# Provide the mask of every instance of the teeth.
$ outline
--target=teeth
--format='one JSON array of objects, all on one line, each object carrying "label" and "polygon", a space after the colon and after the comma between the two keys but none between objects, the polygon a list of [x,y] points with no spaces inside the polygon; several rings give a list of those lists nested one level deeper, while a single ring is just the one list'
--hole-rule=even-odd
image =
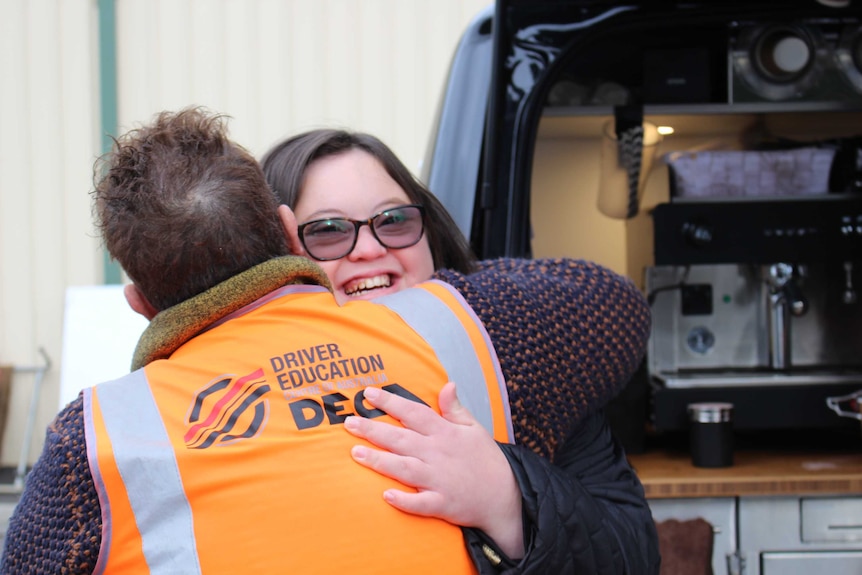
[{"label": "teeth", "polygon": [[348,295],[354,295],[360,292],[382,287],[390,287],[390,277],[387,275],[374,276],[376,277],[362,279],[346,288],[345,286],[345,293]]}]

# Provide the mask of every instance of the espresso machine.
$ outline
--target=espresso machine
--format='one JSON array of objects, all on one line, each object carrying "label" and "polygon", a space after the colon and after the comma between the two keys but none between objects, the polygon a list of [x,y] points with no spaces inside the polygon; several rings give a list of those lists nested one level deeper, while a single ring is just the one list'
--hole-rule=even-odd
[{"label": "espresso machine", "polygon": [[658,205],[653,212],[655,265],[646,270],[646,286],[654,317],[647,357],[648,376],[652,389],[651,420],[657,430],[681,430],[689,427],[686,405],[697,402],[731,402],[734,406],[734,428],[739,430],[852,428],[858,432],[858,422],[838,415],[827,404],[827,398],[848,394],[862,387],[862,194],[826,194],[800,199],[754,199],[674,201]]}]

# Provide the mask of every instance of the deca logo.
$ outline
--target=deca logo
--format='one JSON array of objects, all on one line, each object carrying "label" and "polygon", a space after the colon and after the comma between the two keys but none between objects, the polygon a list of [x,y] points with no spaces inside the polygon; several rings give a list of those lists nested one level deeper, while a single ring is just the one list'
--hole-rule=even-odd
[{"label": "deca logo", "polygon": [[248,375],[237,378],[226,376],[218,378],[198,392],[191,406],[186,419],[188,430],[184,436],[184,441],[189,449],[203,449],[216,445],[223,445],[254,437],[263,430],[269,414],[269,403],[265,396],[270,391],[270,387],[264,379],[262,368]]}]

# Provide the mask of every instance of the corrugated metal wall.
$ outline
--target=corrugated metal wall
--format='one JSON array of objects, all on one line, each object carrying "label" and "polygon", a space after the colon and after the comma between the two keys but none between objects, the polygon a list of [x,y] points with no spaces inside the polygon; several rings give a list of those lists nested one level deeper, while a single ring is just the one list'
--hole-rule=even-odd
[{"label": "corrugated metal wall", "polygon": [[[384,139],[417,174],[451,55],[465,26],[490,0],[116,0],[117,103],[119,130],[124,131],[150,119],[156,112],[196,104],[230,115],[232,136],[258,156],[283,136],[316,126],[344,126],[371,132]],[[103,283],[102,253],[92,228],[89,199],[93,161],[100,152],[98,1],[94,0],[1,0],[0,5],[0,261],[0,362],[24,366],[40,365],[39,348],[44,348],[53,362],[44,385],[30,461],[40,453],[45,426],[56,413],[62,345],[62,325],[65,287]],[[0,454],[0,465],[14,465],[19,455],[33,376],[19,373],[14,384],[9,418]]]},{"label": "corrugated metal wall", "polygon": [[467,24],[489,1],[479,0],[117,0],[120,124],[126,127],[166,108],[177,108],[193,103],[232,115],[231,134],[258,155],[287,134],[318,125],[342,125],[373,132],[392,145],[410,167],[418,170],[436,104],[454,47]]},{"label": "corrugated metal wall", "polygon": [[[37,349],[44,348],[54,364],[46,379],[31,452],[34,460],[43,441],[45,426],[56,411],[62,338],[61,334],[65,286],[101,282],[102,261],[99,246],[91,230],[89,198],[93,160],[98,148],[96,30],[96,12],[93,0],[2,0],[0,16],[0,362],[33,367],[43,363]],[[15,376],[2,449],[2,464],[14,465],[17,461],[34,381],[33,374],[22,373]]]}]

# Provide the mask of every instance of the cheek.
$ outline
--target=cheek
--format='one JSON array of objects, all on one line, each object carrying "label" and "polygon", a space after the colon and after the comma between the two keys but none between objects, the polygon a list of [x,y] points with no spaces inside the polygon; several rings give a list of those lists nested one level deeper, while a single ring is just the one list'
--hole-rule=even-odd
[{"label": "cheek", "polygon": [[406,274],[411,278],[410,285],[414,285],[419,282],[424,281],[430,278],[434,271],[433,259],[427,242],[424,238],[417,245],[402,251],[403,253],[402,264]]},{"label": "cheek", "polygon": [[328,277],[333,284],[335,284],[335,279],[342,260],[324,261],[319,261],[313,260],[321,267]]}]

